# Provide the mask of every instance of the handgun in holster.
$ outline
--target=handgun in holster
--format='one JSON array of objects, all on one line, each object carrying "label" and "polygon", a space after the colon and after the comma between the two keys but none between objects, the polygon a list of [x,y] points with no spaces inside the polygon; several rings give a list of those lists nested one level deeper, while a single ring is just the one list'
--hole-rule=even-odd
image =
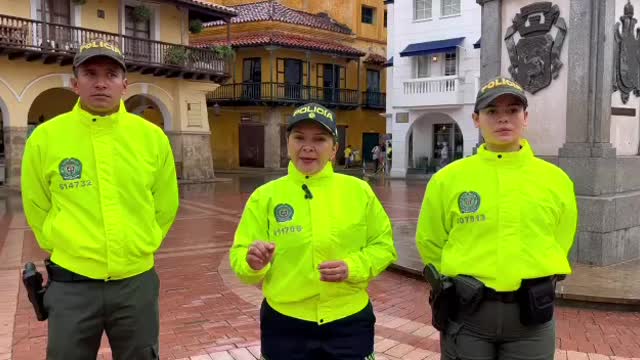
[{"label": "handgun in holster", "polygon": [[457,310],[457,304],[454,284],[450,278],[441,275],[437,270],[433,264],[427,264],[423,271],[423,275],[426,281],[430,284],[431,288],[429,298],[429,302],[432,312],[432,324],[438,331],[445,331],[447,325],[450,318],[454,316]]},{"label": "handgun in holster", "polygon": [[36,314],[37,320],[44,321],[48,318],[48,314],[44,306],[43,300],[46,289],[46,286],[43,287],[43,278],[41,273],[37,271],[35,264],[31,262],[25,264],[22,276],[23,283],[27,291],[29,300],[33,306]]}]

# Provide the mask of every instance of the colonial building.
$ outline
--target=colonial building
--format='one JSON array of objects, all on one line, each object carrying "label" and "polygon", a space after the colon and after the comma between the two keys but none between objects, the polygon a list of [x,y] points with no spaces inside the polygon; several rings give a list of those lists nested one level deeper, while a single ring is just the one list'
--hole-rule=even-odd
[{"label": "colonial building", "polygon": [[129,111],[136,112],[164,129],[172,141],[179,177],[190,180],[205,180],[213,178],[208,112],[205,95],[216,88],[217,84],[230,76],[227,61],[219,57],[214,49],[189,47],[189,28],[197,27],[198,22],[227,21],[237,14],[235,10],[220,5],[194,0],[147,1],[143,0],[23,0],[0,2],[0,127],[3,131],[0,148],[4,167],[4,183],[19,185],[20,165],[26,137],[39,124],[72,108],[78,97],[70,90],[71,66],[74,55],[81,44],[96,37],[116,43],[123,49],[128,69],[129,87],[125,103]]},{"label": "colonial building", "polygon": [[474,1],[458,0],[386,0],[389,22],[388,35],[387,104],[386,108],[387,122],[387,131],[392,134],[393,154],[391,175],[397,177],[404,177],[409,173],[426,173],[436,171],[443,163],[443,158],[448,162],[471,154],[478,141],[478,132],[471,120],[480,70],[480,56],[481,8]]},{"label": "colonial building", "polygon": [[385,108],[385,75],[383,66],[386,52],[386,13],[382,0],[363,0],[347,1],[337,0],[309,1],[305,0],[257,1],[222,0],[239,14],[231,20],[229,40],[226,25],[222,20],[206,24],[203,33],[192,35],[192,42],[202,48],[230,43],[236,51],[235,66],[230,81],[209,94],[207,98],[210,109],[209,120],[213,135],[212,144],[215,168],[256,167],[279,168],[287,165],[285,125],[295,106],[308,102],[316,102],[334,109],[337,114],[340,142],[338,164],[343,162],[343,150],[348,144],[370,158],[370,151],[385,133],[385,119],[381,115]]}]

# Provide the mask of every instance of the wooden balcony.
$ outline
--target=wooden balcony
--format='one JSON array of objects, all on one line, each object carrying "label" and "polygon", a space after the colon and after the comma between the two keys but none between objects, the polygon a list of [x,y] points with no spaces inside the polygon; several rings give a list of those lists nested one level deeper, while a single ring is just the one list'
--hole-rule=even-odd
[{"label": "wooden balcony", "polygon": [[210,105],[217,104],[222,105],[245,106],[260,105],[275,106],[298,105],[310,102],[315,102],[331,108],[353,109],[359,107],[358,91],[349,89],[317,87],[295,84],[264,82],[258,83],[238,83],[222,85],[215,90],[207,95],[207,100]]},{"label": "wooden balcony", "polygon": [[0,54],[7,55],[10,60],[25,58],[28,62],[41,61],[45,64],[58,64],[62,66],[71,65],[75,54],[80,46],[86,42],[98,38],[120,44],[127,64],[128,71],[171,78],[180,77],[185,79],[208,80],[220,83],[229,78],[229,66],[228,62],[217,57],[213,50],[192,47],[126,36],[65,25],[54,24],[23,18],[0,15]]},{"label": "wooden balcony", "polygon": [[376,109],[386,109],[386,93],[382,92],[366,91],[362,93],[362,104],[363,108]]}]

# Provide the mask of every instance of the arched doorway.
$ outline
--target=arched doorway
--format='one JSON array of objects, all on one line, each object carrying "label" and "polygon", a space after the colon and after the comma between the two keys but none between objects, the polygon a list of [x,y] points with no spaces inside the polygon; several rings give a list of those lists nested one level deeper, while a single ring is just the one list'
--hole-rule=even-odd
[{"label": "arched doorway", "polygon": [[27,138],[37,126],[54,117],[69,111],[73,109],[77,101],[78,97],[73,91],[65,88],[53,88],[44,91],[36,97],[31,106],[28,113],[28,125]]},{"label": "arched doorway", "polygon": [[125,106],[129,112],[136,114],[155,124],[165,130],[165,119],[161,109],[154,99],[146,95],[135,95],[125,101]]},{"label": "arched doorway", "polygon": [[449,115],[440,113],[430,113],[422,116],[413,122],[407,132],[406,140],[407,148],[407,169],[422,173],[431,173],[435,172],[445,165],[453,161],[464,157],[465,153],[463,132],[456,122]]}]

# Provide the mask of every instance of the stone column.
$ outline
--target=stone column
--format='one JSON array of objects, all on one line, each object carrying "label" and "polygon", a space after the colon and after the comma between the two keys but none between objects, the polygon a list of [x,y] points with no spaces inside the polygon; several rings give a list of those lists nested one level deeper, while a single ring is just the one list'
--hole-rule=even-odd
[{"label": "stone column", "polygon": [[172,145],[177,174],[180,180],[190,182],[206,182],[214,179],[213,159],[212,158],[210,140],[211,142],[211,134],[200,132],[186,132],[169,132],[167,133]]},{"label": "stone column", "polygon": [[482,20],[489,19],[491,21],[482,21],[481,52],[481,69],[480,82],[481,84],[496,76],[500,75],[501,69],[501,58],[503,37],[502,34],[502,0],[476,0],[477,3],[482,6]]},{"label": "stone column", "polygon": [[[476,0],[477,3],[482,6],[481,44],[481,61],[480,86],[492,78],[501,75],[501,59],[503,38],[502,31],[502,0]],[[475,154],[478,148],[483,142],[481,131],[478,129],[478,142],[472,152]],[[484,21],[484,19],[492,19],[489,21]]]},{"label": "stone column", "polygon": [[569,56],[568,70],[569,82],[567,97],[566,132],[566,142],[559,152],[559,164],[574,180],[579,203],[580,223],[577,239],[572,254],[572,259],[585,263],[604,266],[640,257],[640,244],[638,238],[640,231],[640,193],[640,184],[635,180],[640,174],[640,158],[619,159],[610,141],[611,111],[611,100],[613,79],[614,49],[615,0],[571,0]]},{"label": "stone column", "polygon": [[282,115],[280,111],[276,109],[272,109],[267,114],[265,124],[265,168],[274,169],[280,168],[280,164],[281,146],[280,142],[281,122]]},{"label": "stone column", "polygon": [[21,178],[21,168],[28,127],[5,127],[4,130],[5,156],[5,184],[12,186],[20,186]]}]

